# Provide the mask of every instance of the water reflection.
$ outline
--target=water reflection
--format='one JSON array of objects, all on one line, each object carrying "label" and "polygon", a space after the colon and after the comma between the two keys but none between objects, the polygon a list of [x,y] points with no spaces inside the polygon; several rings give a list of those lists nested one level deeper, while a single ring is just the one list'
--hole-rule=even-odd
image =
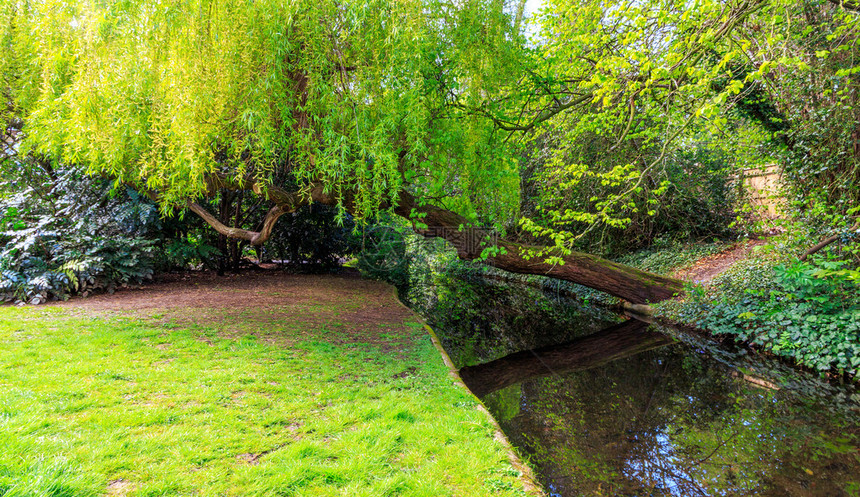
[{"label": "water reflection", "polygon": [[[860,428],[855,391],[842,389],[757,358],[741,357],[733,364],[731,351],[662,334],[659,329],[634,321],[608,325],[605,329],[576,337],[564,336],[564,344],[510,353],[510,342],[500,335],[506,328],[472,310],[474,319],[467,324],[436,315],[436,328],[452,350],[483,363],[463,367],[460,375],[489,408],[516,447],[528,457],[550,495],[563,496],[825,496],[860,495]],[[531,320],[511,331],[519,343],[559,324]],[[503,353],[493,352],[492,341],[502,344]],[[469,340],[457,339],[468,335],[461,326],[468,326],[472,334]],[[499,316],[498,305],[489,314]]]},{"label": "water reflection", "polygon": [[514,442],[531,456],[548,488],[553,488],[556,495],[823,495],[853,495],[858,493],[858,424],[850,413],[835,414],[819,405],[823,399],[799,399],[728,374],[705,354],[693,353],[678,343],[594,367],[521,382],[487,396],[485,401]]},{"label": "water reflection", "polygon": [[556,375],[593,368],[603,364],[675,342],[670,337],[649,330],[649,324],[636,320],[629,320],[619,324],[611,326],[599,332],[581,337],[564,344],[517,352],[484,364],[460,368],[460,376],[476,396],[482,397],[514,384],[545,376]]}]

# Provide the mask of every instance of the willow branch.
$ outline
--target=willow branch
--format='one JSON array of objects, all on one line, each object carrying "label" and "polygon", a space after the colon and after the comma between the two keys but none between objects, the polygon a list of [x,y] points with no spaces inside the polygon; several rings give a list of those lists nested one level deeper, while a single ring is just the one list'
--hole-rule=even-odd
[{"label": "willow branch", "polygon": [[272,185],[261,187],[258,182],[249,177],[237,178],[228,175],[216,174],[206,178],[207,189],[212,195],[219,190],[249,190],[271,201],[275,204],[268,212],[265,217],[260,231],[254,231],[225,225],[202,206],[195,202],[188,202],[188,208],[202,219],[219,233],[228,237],[245,240],[256,246],[262,245],[270,238],[274,227],[279,217],[286,213],[291,213],[315,200],[326,202],[325,194],[321,187],[313,184],[307,191],[291,192]]},{"label": "willow branch", "polygon": [[188,206],[190,210],[202,218],[208,224],[219,233],[230,238],[245,240],[256,246],[262,245],[271,235],[274,226],[278,218],[288,211],[278,206],[272,207],[267,214],[263,222],[263,226],[260,232],[232,227],[225,225],[200,205],[195,202],[189,202]]},{"label": "willow branch", "polygon": [[568,101],[545,110],[538,115],[534,120],[527,124],[523,125],[514,125],[508,124],[492,115],[488,114],[491,120],[495,123],[497,127],[505,131],[529,131],[544,122],[558,114],[572,107],[585,103],[593,98],[593,94],[586,94],[575,98],[570,98]]},{"label": "willow branch", "polygon": [[267,199],[277,205],[281,206],[291,212],[307,203],[307,199],[303,199],[302,192],[294,192],[288,191],[274,185],[262,185],[252,177],[237,178],[231,175],[216,173],[206,177],[205,182],[207,189],[207,193],[213,197],[218,190],[243,190],[250,191]]},{"label": "willow branch", "polygon": [[[800,261],[806,261],[809,256],[818,252],[839,239],[842,234],[835,234],[826,238],[814,246],[810,248],[800,257]],[[860,230],[860,220],[858,220],[852,227],[848,229],[848,233],[849,232]]]}]

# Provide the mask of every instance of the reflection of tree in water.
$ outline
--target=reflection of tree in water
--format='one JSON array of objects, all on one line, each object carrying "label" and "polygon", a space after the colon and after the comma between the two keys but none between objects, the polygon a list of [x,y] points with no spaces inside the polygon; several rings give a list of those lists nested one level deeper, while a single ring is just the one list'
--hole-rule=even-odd
[{"label": "reflection of tree in water", "polygon": [[426,310],[431,326],[440,331],[439,335],[444,347],[458,367],[489,361],[517,351],[566,342],[576,337],[595,332],[620,319],[616,315],[606,310],[567,300],[550,298],[541,291],[530,287],[501,287],[477,281],[454,278],[435,286],[436,298],[432,308]]},{"label": "reflection of tree in water", "polygon": [[830,496],[854,494],[859,473],[857,424],[824,409],[814,401],[787,400],[783,393],[765,390],[733,376],[702,354],[688,352],[681,346],[669,346],[588,370],[525,382],[489,396],[485,401],[498,416],[513,442],[530,454],[549,490],[559,495],[815,495]]},{"label": "reflection of tree in water", "polygon": [[649,330],[648,324],[641,321],[631,319],[585,336],[577,338],[562,344],[517,352],[487,363],[461,368],[458,373],[474,394],[481,397],[514,384],[521,383],[530,379],[576,371],[591,369],[613,361],[674,343],[671,337]]},{"label": "reflection of tree in water", "polygon": [[[455,362],[461,366],[482,364],[461,370],[476,392],[488,393],[483,399],[514,444],[527,454],[552,495],[631,496],[746,496],[825,496],[860,495],[860,461],[857,398],[808,375],[793,375],[777,362],[757,359],[684,334],[669,333],[686,343],[664,346],[666,341],[627,323],[604,330],[616,318],[569,300],[554,300],[535,289],[491,286],[453,278],[434,287],[437,298],[427,314]],[[766,379],[747,381],[750,368]],[[776,391],[761,387],[776,384],[788,388]]]}]

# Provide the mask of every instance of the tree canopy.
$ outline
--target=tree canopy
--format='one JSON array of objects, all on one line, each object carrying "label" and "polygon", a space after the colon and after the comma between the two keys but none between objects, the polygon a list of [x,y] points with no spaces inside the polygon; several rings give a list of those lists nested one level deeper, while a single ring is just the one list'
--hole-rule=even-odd
[{"label": "tree canopy", "polygon": [[25,115],[30,145],[37,151],[85,165],[92,171],[157,191],[166,210],[207,192],[207,178],[217,174],[242,181],[251,177],[263,189],[284,173],[300,187],[319,182],[340,198],[348,191],[357,216],[368,216],[395,197],[405,181],[423,185],[431,196],[469,190],[457,199],[467,212],[472,202],[492,210],[511,211],[517,184],[515,163],[488,119],[460,119],[463,108],[512,82],[524,53],[502,4],[495,1],[465,5],[401,1],[313,2],[49,2],[9,2],[5,7],[8,44],[15,44],[13,99]]},{"label": "tree canopy", "polygon": [[[655,1],[549,0],[533,19],[523,15],[524,3],[499,0],[221,1],[102,1],[10,0],[1,7],[3,119],[25,124],[24,150],[70,163],[151,193],[166,214],[188,207],[224,234],[261,243],[280,215],[312,200],[334,204],[363,221],[389,209],[410,219],[418,229],[434,224],[457,228],[472,224],[522,232],[533,245],[500,244],[501,253],[516,252],[507,269],[553,273],[559,265],[585,261],[575,250],[580,239],[594,230],[622,227],[656,214],[675,174],[691,174],[679,156],[704,147],[764,162],[774,157],[753,149],[767,140],[783,140],[783,148],[798,149],[805,140],[789,133],[803,129],[817,109],[854,108],[858,20],[853,4],[751,0]],[[194,200],[226,188],[251,190],[273,204],[259,232],[226,227]],[[587,283],[607,265],[589,258],[596,265],[578,277]],[[637,298],[662,298],[680,289],[678,282],[664,281],[671,291]],[[854,186],[850,166],[841,188]],[[813,92],[812,111],[799,101]]]}]

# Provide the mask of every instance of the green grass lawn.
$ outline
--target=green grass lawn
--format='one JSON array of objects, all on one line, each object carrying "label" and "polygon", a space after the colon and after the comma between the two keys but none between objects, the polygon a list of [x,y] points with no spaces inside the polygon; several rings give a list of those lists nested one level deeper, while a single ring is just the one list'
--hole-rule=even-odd
[{"label": "green grass lawn", "polygon": [[177,313],[132,312],[97,313],[66,305],[59,307],[0,307],[0,496],[177,495],[253,495],[440,496],[524,495],[523,486],[501,443],[493,439],[494,427],[469,393],[454,384],[422,325],[413,317],[394,323],[361,323],[360,338],[355,340],[356,324],[338,321],[337,312],[327,320],[302,320],[303,313],[269,310],[272,319],[252,321],[239,314],[208,309],[206,318],[194,323],[195,310]]}]

